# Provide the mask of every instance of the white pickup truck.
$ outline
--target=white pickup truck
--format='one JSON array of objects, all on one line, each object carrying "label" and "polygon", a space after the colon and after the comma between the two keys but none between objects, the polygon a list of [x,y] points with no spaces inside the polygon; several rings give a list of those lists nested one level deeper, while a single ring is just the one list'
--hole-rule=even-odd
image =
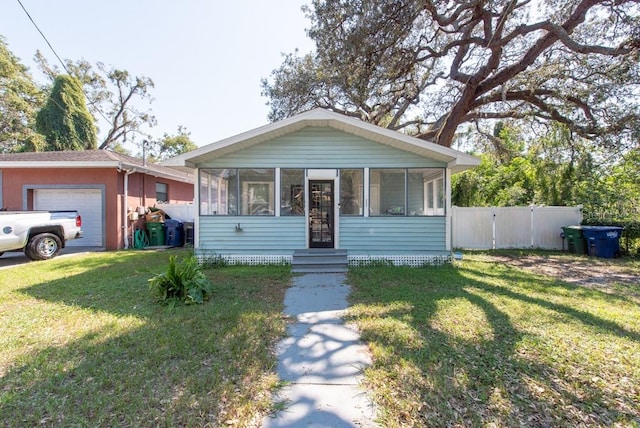
[{"label": "white pickup truck", "polygon": [[65,247],[67,240],[82,238],[81,217],[76,211],[2,211],[0,215],[0,256],[6,251],[24,251],[25,255],[32,260],[45,260],[53,258],[59,253],[60,249]]}]

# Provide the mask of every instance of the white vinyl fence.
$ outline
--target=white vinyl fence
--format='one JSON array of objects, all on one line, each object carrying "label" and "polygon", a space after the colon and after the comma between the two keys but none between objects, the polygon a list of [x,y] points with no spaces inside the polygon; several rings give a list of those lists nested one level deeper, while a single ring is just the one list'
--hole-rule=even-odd
[{"label": "white vinyl fence", "polygon": [[167,214],[173,219],[180,220],[184,222],[193,222],[197,213],[195,204],[179,203],[181,204],[160,203],[156,203],[155,207],[162,210]]},{"label": "white vinyl fence", "polygon": [[[460,207],[452,206],[452,228],[453,248],[474,249],[535,248],[560,250],[563,246],[563,241],[560,234],[563,226],[576,225],[580,224],[582,220],[581,207],[557,207],[553,206],[537,207]],[[159,204],[155,206],[166,212],[171,218],[186,221],[193,221],[197,215],[196,204]]]},{"label": "white vinyl fence", "polygon": [[535,206],[527,207],[474,207],[470,208],[453,206],[452,211],[452,235],[454,248],[473,249],[535,248],[560,250],[564,246],[561,234],[563,226],[578,225],[582,220],[581,207],[561,207],[551,206],[539,207]]}]

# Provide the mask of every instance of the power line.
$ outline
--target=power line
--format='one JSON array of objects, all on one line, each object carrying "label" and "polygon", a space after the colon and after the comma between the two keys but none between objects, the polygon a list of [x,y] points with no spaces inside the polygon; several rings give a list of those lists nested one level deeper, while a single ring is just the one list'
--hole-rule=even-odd
[{"label": "power line", "polygon": [[[63,60],[62,60],[45,35],[38,26],[25,7],[21,1],[22,0],[17,0],[23,10],[33,25],[37,30],[45,41],[68,75],[72,75],[71,74]],[[87,95],[84,91],[84,88],[81,89],[83,93],[89,102],[94,107],[97,112],[107,123],[111,124],[111,122],[104,114],[95,104],[95,102],[91,101]],[[62,109],[62,107],[56,102],[57,106]]]},{"label": "power line", "polygon": [[67,74],[71,74],[70,73],[65,64],[59,56],[47,38],[35,22],[21,1],[22,0],[17,0],[23,10],[29,19],[40,34],[47,44],[58,60],[67,73]]}]

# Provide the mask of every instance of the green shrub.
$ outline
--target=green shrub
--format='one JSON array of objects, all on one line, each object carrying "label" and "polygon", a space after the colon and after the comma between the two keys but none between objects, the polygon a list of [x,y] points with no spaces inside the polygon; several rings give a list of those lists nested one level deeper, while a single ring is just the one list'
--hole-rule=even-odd
[{"label": "green shrub", "polygon": [[202,265],[208,268],[219,268],[228,266],[228,262],[225,258],[220,255],[214,253],[212,254],[206,255],[202,257]]},{"label": "green shrub", "polygon": [[176,256],[171,256],[169,260],[167,271],[148,280],[151,290],[155,292],[161,301],[165,302],[170,301],[180,301],[187,304],[202,303],[210,298],[212,290],[212,285],[201,269],[197,258],[193,256],[186,258],[179,262],[177,261]]}]

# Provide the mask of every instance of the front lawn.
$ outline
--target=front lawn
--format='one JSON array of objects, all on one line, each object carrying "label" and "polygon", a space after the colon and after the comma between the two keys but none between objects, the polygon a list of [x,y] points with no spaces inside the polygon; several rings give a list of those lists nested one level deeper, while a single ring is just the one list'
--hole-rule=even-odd
[{"label": "front lawn", "polygon": [[[187,251],[97,253],[28,264],[0,271],[0,426],[256,426],[271,407],[270,390],[278,383],[272,346],[286,332],[281,305],[291,277],[288,267],[229,267],[204,270],[215,284],[213,299],[202,305],[170,306],[155,304],[146,280],[165,270],[170,254],[188,255]],[[348,281],[353,286],[351,320],[357,323],[374,356],[374,365],[366,371],[366,382],[381,410],[381,426],[640,426],[640,284],[620,284],[602,289],[573,285],[486,257],[465,255],[465,259],[450,266],[423,268],[370,267],[350,270]],[[624,267],[638,272],[638,264]]]},{"label": "front lawn", "polygon": [[203,305],[171,306],[156,304],[149,290],[147,280],[165,270],[170,255],[187,256],[187,251],[154,252],[147,251],[98,253],[29,264],[0,271],[0,426],[132,426],[247,426],[270,408],[270,389],[278,382],[274,372],[275,358],[270,348],[285,332],[285,323],[281,315],[284,294],[291,276],[287,267],[232,267],[204,270],[214,283],[213,299]]},{"label": "front lawn", "polygon": [[366,371],[366,382],[381,410],[382,426],[640,426],[640,284],[626,284],[601,290],[574,285],[479,256],[466,257],[455,265],[417,269],[380,267],[353,269],[348,276],[353,289],[350,320],[356,322],[373,353],[374,365]]}]

